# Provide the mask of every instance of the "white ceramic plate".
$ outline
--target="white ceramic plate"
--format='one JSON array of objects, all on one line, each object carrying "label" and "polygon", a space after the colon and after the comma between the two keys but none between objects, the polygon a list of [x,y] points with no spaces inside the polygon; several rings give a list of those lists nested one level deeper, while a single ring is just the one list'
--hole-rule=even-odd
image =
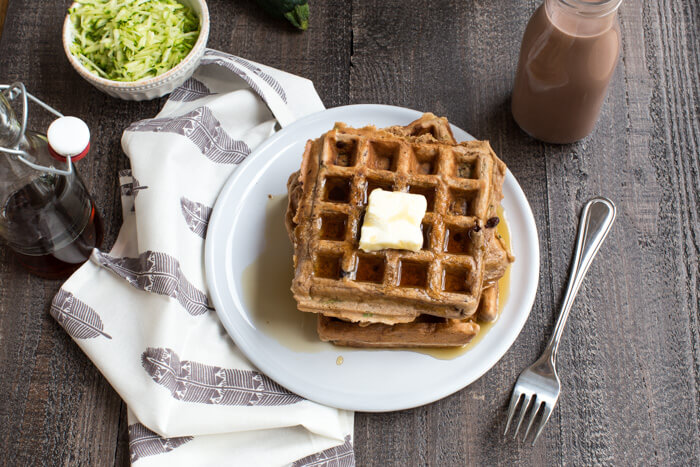
[{"label": "white ceramic plate", "polygon": [[[518,183],[509,171],[505,179],[503,206],[512,237],[512,248],[517,260],[512,266],[509,296],[499,320],[468,352],[449,361],[407,350],[368,350],[343,348],[320,342],[315,335],[315,316],[297,311],[289,289],[292,277],[291,250],[285,231],[286,183],[290,174],[299,168],[305,142],[327,132],[337,120],[356,127],[372,124],[381,127],[408,123],[422,114],[414,110],[382,105],[355,105],[330,109],[304,118],[281,130],[257,148],[235,172],[222,190],[214,209],[208,229],[205,259],[209,290],[220,319],[239,348],[259,369],[284,387],[306,398],[333,407],[361,411],[390,411],[411,408],[435,401],[462,389],[483,375],[506,353],[518,335],[529,315],[535,296],[539,274],[539,246],[535,223],[530,207]],[[473,138],[464,131],[453,126],[454,135],[459,141]]]}]

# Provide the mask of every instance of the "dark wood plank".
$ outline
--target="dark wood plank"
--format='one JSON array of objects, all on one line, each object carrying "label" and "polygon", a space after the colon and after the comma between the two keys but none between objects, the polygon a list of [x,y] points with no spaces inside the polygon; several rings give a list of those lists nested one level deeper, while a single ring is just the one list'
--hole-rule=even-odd
[{"label": "dark wood plank", "polygon": [[610,237],[592,267],[574,311],[581,318],[571,320],[560,355],[564,394],[559,405],[560,418],[569,420],[562,431],[563,457],[574,464],[609,463],[672,465],[686,463],[699,457],[697,344],[698,332],[698,189],[700,182],[698,167],[698,95],[697,82],[685,82],[698,62],[689,59],[688,49],[697,48],[697,6],[674,12],[674,1],[646,4],[627,2],[622,6],[623,56],[595,133],[583,144],[551,148],[547,154],[552,281],[555,290],[561,290],[568,263],[566,253],[574,237],[576,208],[594,194],[604,194],[618,203],[618,219]]},{"label": "dark wood plank", "polygon": [[[0,393],[7,394],[0,402],[0,444],[12,453],[18,464],[126,465],[128,461],[125,406],[101,375],[48,314],[48,306],[61,282],[33,278],[24,272],[3,245],[0,250],[0,361],[4,373],[0,381]],[[154,115],[164,100],[140,103],[120,101],[107,96],[92,88],[73,71],[63,54],[60,32],[68,1],[51,3],[40,9],[28,1],[14,0],[9,6],[8,21],[0,41],[0,83],[23,80],[31,92],[67,114],[79,116],[89,123],[95,143],[88,158],[77,165],[104,216],[106,227],[105,247],[111,246],[121,225],[120,204],[117,187],[117,170],[129,166],[120,146],[121,133],[130,122]],[[339,0],[313,6],[310,31],[299,33],[285,22],[270,18],[250,0],[237,2],[221,0],[208,2],[213,21],[209,46],[311,78],[327,105],[347,103],[350,42],[350,14]],[[45,128],[51,117],[32,107],[32,127]]]},{"label": "dark wood plank", "polygon": [[[514,347],[495,368],[465,391],[430,406],[403,413],[357,416],[357,431],[358,454],[360,465],[380,465],[400,459],[433,465],[519,463],[540,465],[553,462],[588,464],[686,463],[700,455],[698,440],[697,298],[698,230],[697,216],[698,178],[697,81],[689,77],[697,76],[697,4],[673,12],[668,1],[657,8],[626,1],[621,14],[625,56],[617,71],[606,106],[594,134],[581,143],[568,146],[542,145],[522,136],[509,115],[508,97],[515,66],[515,55],[526,20],[536,5],[505,8],[504,3],[422,2],[422,7],[431,14],[422,16],[403,2],[357,2],[353,3],[354,52],[352,58],[351,101],[377,101],[439,112],[480,138],[488,138],[522,184],[540,227],[542,254],[540,290],[530,319]],[[565,393],[539,445],[531,449],[501,438],[508,395],[518,372],[530,363],[545,344],[565,285],[580,206],[597,193],[612,197],[621,209],[616,227],[593,267],[579,297],[559,360]],[[664,70],[679,70],[669,83]],[[660,84],[664,94],[651,96]]]},{"label": "dark wood plank", "polygon": [[[60,281],[45,281],[27,275],[4,246],[0,251],[0,281],[2,288],[0,303],[0,364],[4,373],[0,381],[0,390],[4,395],[0,407],[0,444],[9,448],[15,465],[68,463],[95,465],[113,462],[116,443],[121,400],[93,365],[47,313],[51,299],[60,285]],[[63,54],[60,39],[61,22],[68,2],[53,2],[40,7],[17,0],[9,3],[8,16],[0,43],[0,83],[22,80],[30,91],[68,114],[79,116],[91,124],[95,144],[89,158],[77,165],[106,219],[106,244],[112,244],[121,220],[115,173],[127,164],[118,148],[122,125],[138,114],[129,108],[154,112],[159,107],[157,102],[140,105],[119,103],[104,105],[106,97],[76,77]],[[32,107],[32,127],[45,128],[51,117],[36,108]]]},{"label": "dark wood plank", "polygon": [[130,465],[129,441],[128,432],[128,427],[127,412],[125,404],[122,404],[121,414],[119,424],[117,443],[115,454],[114,467],[126,467]]},{"label": "dark wood plank", "polygon": [[0,0],[0,38],[2,35],[3,27],[7,9],[8,0]]},{"label": "dark wood plank", "polygon": [[[414,108],[444,115],[479,139],[488,139],[522,184],[541,226],[546,215],[546,175],[541,144],[530,140],[518,129],[509,114],[509,96],[522,32],[532,7],[522,4],[512,4],[506,16],[503,2],[482,2],[473,5],[458,1],[422,2],[405,7],[405,2],[357,2],[353,2],[353,29],[354,37],[351,76],[351,102],[377,102]],[[483,465],[543,462],[561,456],[556,427],[552,429],[535,450],[521,449],[517,443],[502,443],[503,412],[510,396],[509,391],[519,371],[535,358],[543,338],[540,330],[550,324],[551,289],[541,288],[537,301],[523,333],[509,353],[486,375],[463,391],[428,406],[401,413],[356,416],[356,446],[359,465],[381,465],[401,460],[431,465]],[[544,231],[540,230],[542,249],[541,277],[544,284],[550,275]],[[495,50],[513,53],[489,53]]]},{"label": "dark wood plank", "polygon": [[251,0],[237,2],[225,1],[208,2],[212,18],[219,18],[212,25],[208,46],[299,75],[312,80],[325,105],[329,107],[346,104],[348,100],[350,41],[350,12],[343,0],[316,2],[312,4],[309,30],[302,32],[297,31],[284,20],[271,18]]}]

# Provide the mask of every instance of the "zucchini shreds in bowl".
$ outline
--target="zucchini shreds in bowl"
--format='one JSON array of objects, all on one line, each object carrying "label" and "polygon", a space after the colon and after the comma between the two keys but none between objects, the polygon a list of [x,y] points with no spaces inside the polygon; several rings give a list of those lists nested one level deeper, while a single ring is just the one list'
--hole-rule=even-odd
[{"label": "zucchini shreds in bowl", "polygon": [[137,81],[157,76],[175,67],[191,51],[199,36],[199,21],[197,15],[188,7],[174,0],[82,0],[69,10],[70,18],[74,28],[74,39],[69,51],[90,71],[100,77],[117,81]]}]

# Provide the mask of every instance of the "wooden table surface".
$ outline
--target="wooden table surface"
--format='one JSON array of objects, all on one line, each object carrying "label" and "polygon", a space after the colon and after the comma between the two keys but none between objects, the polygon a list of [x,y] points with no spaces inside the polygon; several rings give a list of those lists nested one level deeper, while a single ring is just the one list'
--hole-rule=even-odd
[{"label": "wooden table surface", "polygon": [[3,26],[7,8],[8,0],[0,0],[0,38],[2,35]]},{"label": "wooden table surface", "polygon": [[[595,132],[577,145],[554,146],[534,141],[520,131],[509,113],[509,100],[521,35],[538,1],[371,0],[312,1],[310,30],[300,34],[261,12],[251,0],[209,0],[213,20],[209,46],[310,78],[328,107],[353,103],[383,103],[431,111],[445,116],[480,139],[488,139],[522,185],[534,212],[541,246],[539,291],[531,316],[513,347],[487,374],[466,389],[426,407],[388,414],[356,414],[355,445],[358,465],[459,465],[526,464],[697,465],[700,461],[700,336],[699,331],[700,151],[700,6],[698,2],[625,0],[619,12],[623,40],[622,54]],[[128,463],[125,406],[103,377],[50,316],[47,309],[61,282],[36,279],[23,271],[6,247],[0,249],[0,459],[11,465],[124,465]],[[119,144],[121,132],[132,121],[154,115],[165,101],[135,103],[113,99],[92,88],[71,69],[61,49],[60,32],[67,2],[10,1],[0,45],[0,84],[22,79],[30,91],[70,115],[82,116],[93,130],[93,151],[79,167],[107,222],[106,247],[111,247],[121,224],[116,171],[128,166]],[[539,355],[551,331],[564,288],[581,205],[596,194],[610,197],[618,207],[618,220],[591,268],[577,300],[558,356],[563,395],[537,446],[502,438],[506,408],[516,376]],[[44,128],[49,118],[36,111],[35,127]]]}]

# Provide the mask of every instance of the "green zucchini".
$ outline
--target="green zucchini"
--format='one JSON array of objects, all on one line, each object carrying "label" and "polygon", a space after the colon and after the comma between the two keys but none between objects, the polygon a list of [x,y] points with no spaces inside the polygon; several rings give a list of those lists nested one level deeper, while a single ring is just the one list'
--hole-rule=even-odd
[{"label": "green zucchini", "polygon": [[272,15],[281,18],[285,18],[296,27],[302,30],[306,30],[308,26],[309,12],[308,0],[255,0],[259,5]]}]

